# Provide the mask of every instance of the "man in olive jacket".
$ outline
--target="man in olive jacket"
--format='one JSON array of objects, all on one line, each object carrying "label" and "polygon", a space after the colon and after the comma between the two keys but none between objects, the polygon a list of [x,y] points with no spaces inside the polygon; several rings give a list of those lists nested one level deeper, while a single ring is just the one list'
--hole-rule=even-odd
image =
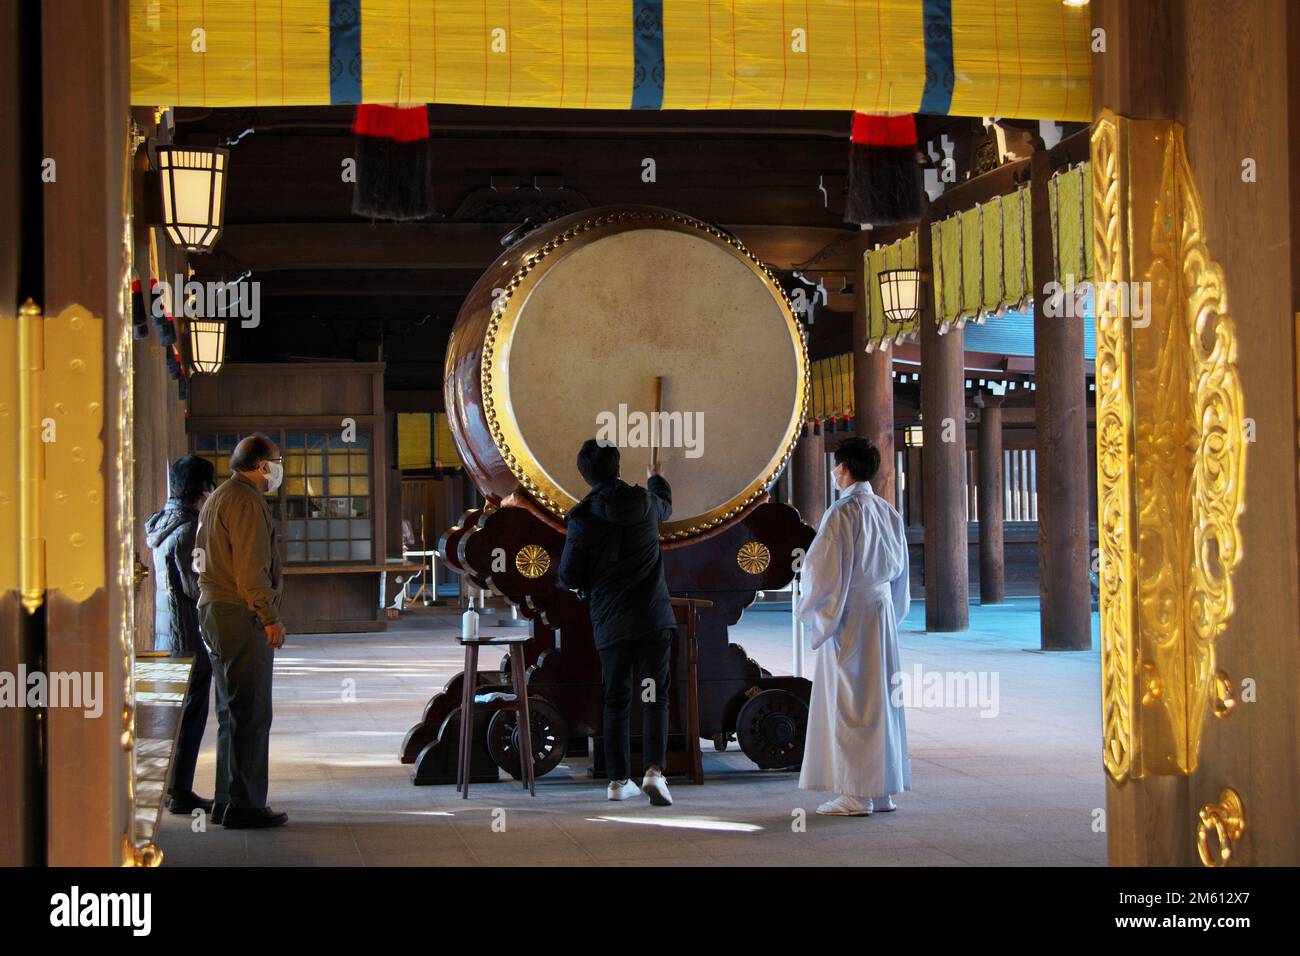
[{"label": "man in olive jacket", "polygon": [[285,631],[279,617],[282,575],[273,518],[262,494],[278,490],[284,473],[277,447],[262,434],[240,440],[231,457],[232,476],[210,495],[200,514],[196,545],[200,592],[198,603],[202,632],[212,652],[219,707],[224,700],[228,713],[218,740],[216,801],[212,818],[230,829],[276,827],[287,822],[287,814],[273,812],[267,805],[274,649],[284,645]]},{"label": "man in olive jacket", "polygon": [[592,490],[567,516],[566,542],[557,572],[562,585],[578,592],[588,602],[596,647],[600,655],[604,693],[604,746],[609,780],[608,799],[625,801],[641,791],[630,780],[630,742],[629,719],[634,677],[643,700],[643,754],[646,771],[642,786],[653,805],[670,805],[672,801],[663,774],[666,751],[670,648],[676,624],[665,579],[659,543],[659,525],[671,515],[671,489],[657,470],[648,469],[646,490],[619,480],[619,448],[590,439],[582,445],[576,466]]}]

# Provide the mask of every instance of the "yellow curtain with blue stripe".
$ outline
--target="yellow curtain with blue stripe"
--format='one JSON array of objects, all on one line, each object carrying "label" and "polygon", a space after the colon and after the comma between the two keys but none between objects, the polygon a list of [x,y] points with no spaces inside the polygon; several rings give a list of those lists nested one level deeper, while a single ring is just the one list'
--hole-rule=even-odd
[{"label": "yellow curtain with blue stripe", "polygon": [[258,106],[357,103],[420,103],[569,108],[862,110],[1087,121],[1092,111],[1088,11],[1053,0],[813,0],[804,3],[748,0],[131,0],[131,102],[149,106]]}]

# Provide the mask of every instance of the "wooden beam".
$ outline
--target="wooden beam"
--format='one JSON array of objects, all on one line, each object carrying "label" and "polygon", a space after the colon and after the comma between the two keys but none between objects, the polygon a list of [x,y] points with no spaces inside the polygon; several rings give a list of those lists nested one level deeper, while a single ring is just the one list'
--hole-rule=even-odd
[{"label": "wooden beam", "polygon": [[[260,284],[260,295],[264,303],[269,298],[290,298],[296,302],[304,297],[425,298],[464,298],[483,272],[479,268],[465,270],[420,268],[397,270],[333,270],[287,269],[257,273],[254,277]],[[242,272],[233,260],[223,260],[221,268],[214,268],[216,258],[208,256],[203,264],[196,263],[196,278],[230,281]],[[349,303],[346,312],[351,313],[357,303]]]},{"label": "wooden beam", "polygon": [[1014,193],[1029,178],[1029,160],[1019,160],[1002,166],[950,188],[929,205],[928,216],[931,220],[943,219],[989,201],[995,197]]},{"label": "wooden beam", "polygon": [[1049,157],[1053,171],[1075,165],[1089,160],[1091,128],[1086,126],[1060,141],[1048,151]]},{"label": "wooden beam", "polygon": [[[510,204],[536,202],[540,208],[559,197],[580,208],[632,201],[663,206],[711,221],[842,227],[842,198],[848,151],[844,142],[765,137],[633,139],[589,134],[585,137],[535,136],[523,140],[504,131],[495,136],[434,138],[431,145],[433,194],[440,217],[460,222],[499,219]],[[341,222],[350,221],[354,186],[343,179],[344,162],[356,155],[352,136],[272,131],[247,136],[231,149],[226,221],[230,224],[266,222]],[[226,130],[206,137],[221,142],[237,131]],[[528,195],[535,186],[547,189],[551,196]],[[645,178],[647,158],[654,161],[653,177]],[[195,140],[199,135],[182,130],[181,140]]]},{"label": "wooden beam", "polygon": [[[760,135],[823,138],[846,143],[852,119],[847,111],[819,110],[667,110],[647,111],[466,106],[437,104],[428,107],[430,130],[501,135],[513,134],[647,136],[676,135],[682,137]],[[260,130],[334,129],[350,133],[356,107],[348,106],[288,106],[268,109],[182,107],[177,112],[177,123],[185,130],[219,129],[232,136],[250,126]]]},{"label": "wooden beam", "polygon": [[[506,223],[276,223],[228,224],[217,247],[228,260],[257,274],[282,269],[342,270],[353,269],[377,270],[422,269],[485,270],[504,250],[500,241],[515,225]],[[725,225],[759,258],[776,271],[788,271],[817,256],[822,256],[816,271],[849,271],[856,267],[853,253],[840,247],[844,229],[779,225]],[[203,269],[204,257],[195,258],[196,270]],[[827,254],[828,246],[838,251]]]},{"label": "wooden beam", "polygon": [[[87,4],[74,0],[47,0],[42,5],[43,149],[57,164],[57,181],[38,187],[44,198],[45,313],[52,317],[77,304],[92,315],[90,335],[103,337],[103,455],[100,467],[105,489],[113,489],[125,450],[119,444],[117,423],[128,413],[120,398],[116,345],[125,320],[120,305],[123,256],[123,188],[129,106],[128,2],[124,0]],[[47,712],[47,863],[56,866],[113,866],[122,862],[125,836],[131,831],[130,754],[122,747],[126,673],[120,628],[130,596],[119,587],[120,541],[112,530],[131,517],[120,513],[119,496],[110,492],[97,507],[81,506],[88,535],[92,524],[103,524],[103,579],[85,601],[54,587],[46,594],[44,614],[49,639],[46,671],[102,676],[102,712],[93,719],[76,709],[51,707]]]}]

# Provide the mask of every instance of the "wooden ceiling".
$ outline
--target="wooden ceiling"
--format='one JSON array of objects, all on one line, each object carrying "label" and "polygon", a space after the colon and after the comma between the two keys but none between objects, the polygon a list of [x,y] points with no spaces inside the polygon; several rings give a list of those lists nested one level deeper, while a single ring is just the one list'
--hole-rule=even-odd
[{"label": "wooden ceiling", "polygon": [[[175,137],[180,143],[232,143],[224,233],[214,253],[193,259],[197,278],[231,280],[247,272],[260,283],[262,322],[256,329],[232,328],[228,350],[231,361],[270,361],[300,358],[385,359],[389,390],[439,390],[446,339],[465,294],[501,250],[501,238],[526,217],[614,203],[644,203],[668,207],[731,229],[793,287],[795,270],[826,284],[830,300],[813,325],[814,354],[844,351],[852,303],[851,282],[859,266],[852,246],[860,230],[842,222],[850,114],[822,112],[652,112],[430,107],[437,217],[420,223],[373,223],[351,215],[351,184],[343,181],[343,161],[353,155],[352,108],[305,108],[177,110]],[[936,117],[923,127],[923,139],[944,132],[964,142],[981,128],[975,120]],[[645,160],[654,160],[654,181],[644,179]]]}]

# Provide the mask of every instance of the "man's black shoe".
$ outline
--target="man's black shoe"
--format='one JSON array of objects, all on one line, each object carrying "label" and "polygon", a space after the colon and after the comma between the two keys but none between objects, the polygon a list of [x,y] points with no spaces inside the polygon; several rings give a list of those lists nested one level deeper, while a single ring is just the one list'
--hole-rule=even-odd
[{"label": "man's black shoe", "polygon": [[214,802],[211,812],[210,818],[213,825],[218,825],[222,824],[229,805],[224,802]]},{"label": "man's black shoe", "polygon": [[238,807],[228,807],[221,824],[229,829],[254,829],[276,827],[286,824],[288,820],[287,813],[273,811],[268,807],[254,809]]},{"label": "man's black shoe", "polygon": [[192,790],[177,794],[168,794],[167,801],[167,807],[170,813],[180,815],[189,815],[196,809],[201,809],[206,813],[211,811],[213,807],[213,801],[199,797]]}]

